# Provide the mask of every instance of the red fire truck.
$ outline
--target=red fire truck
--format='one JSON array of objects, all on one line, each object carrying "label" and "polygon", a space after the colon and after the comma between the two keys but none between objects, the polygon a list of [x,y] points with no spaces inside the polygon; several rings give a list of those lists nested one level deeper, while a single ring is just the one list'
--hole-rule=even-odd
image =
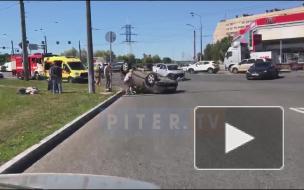
[{"label": "red fire truck", "polygon": [[[55,56],[51,54],[34,53],[36,54],[29,55],[28,57],[28,61],[29,77],[33,79],[40,79],[44,77],[45,76],[43,63],[43,59],[44,57]],[[13,76],[15,76],[20,79],[22,79],[24,78],[23,59],[22,55],[12,55],[11,57],[11,61],[14,66],[15,69],[13,70],[12,71]]]}]

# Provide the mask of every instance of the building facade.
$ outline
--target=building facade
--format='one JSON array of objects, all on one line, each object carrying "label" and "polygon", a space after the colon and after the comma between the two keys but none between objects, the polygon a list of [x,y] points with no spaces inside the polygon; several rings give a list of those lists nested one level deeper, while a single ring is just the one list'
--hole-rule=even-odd
[{"label": "building facade", "polygon": [[240,30],[234,35],[233,42],[238,42],[247,45],[248,49],[252,52],[272,51],[272,61],[275,63],[285,64],[293,63],[304,64],[304,12],[300,13],[288,14],[276,16],[260,18],[255,20],[244,28]]},{"label": "building facade", "polygon": [[272,17],[286,15],[298,13],[304,13],[304,5],[303,7],[299,7],[288,9],[283,10],[279,10],[275,9],[276,10],[271,10],[261,14],[251,15],[246,14],[233,19],[223,20],[222,21],[218,23],[213,35],[213,41],[214,43],[219,40],[223,38],[228,36],[232,36],[236,35],[239,31],[256,20],[262,18],[268,17]]}]

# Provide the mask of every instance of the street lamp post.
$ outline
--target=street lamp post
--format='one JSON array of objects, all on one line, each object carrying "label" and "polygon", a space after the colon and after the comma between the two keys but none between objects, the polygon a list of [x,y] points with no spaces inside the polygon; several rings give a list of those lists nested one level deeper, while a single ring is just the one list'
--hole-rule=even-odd
[{"label": "street lamp post", "polygon": [[200,62],[202,59],[202,19],[201,15],[198,14],[193,12],[191,12],[189,13],[193,16],[191,17],[198,16],[200,19]]},{"label": "street lamp post", "polygon": [[192,27],[193,29],[193,46],[194,50],[193,48],[193,55],[194,53],[193,57],[194,63],[196,60],[196,31],[194,26],[190,24],[185,24],[188,26]]},{"label": "street lamp post", "polygon": [[[45,26],[43,27],[41,26],[39,30],[40,30],[41,34],[42,34],[44,39],[43,38],[44,43],[43,46],[44,54],[47,54],[48,52],[48,47],[47,38],[45,30]],[[58,21],[53,21],[52,23],[56,24],[60,23]],[[36,28],[35,31],[38,31]]]},{"label": "street lamp post", "polygon": [[45,34],[44,36],[44,49],[46,55],[48,51],[47,48],[47,38]]},{"label": "street lamp post", "polygon": [[[41,26],[39,30],[40,31],[43,36],[44,40],[42,41],[44,42],[43,45],[44,54],[48,53],[47,52],[47,38],[45,32],[45,31]],[[38,29],[33,30],[37,32],[38,30]]]},{"label": "street lamp post", "polygon": [[11,40],[11,54],[14,55],[15,54],[14,51],[14,47],[13,40]]},{"label": "street lamp post", "polygon": [[[15,53],[14,49],[14,45],[13,40],[10,41],[11,45],[11,55],[14,55]],[[3,36],[7,37],[9,36],[5,33],[1,35],[3,35]]]},{"label": "street lamp post", "polygon": [[81,48],[81,43],[79,39],[78,44],[79,54],[79,58],[81,61],[81,53],[82,55]]}]

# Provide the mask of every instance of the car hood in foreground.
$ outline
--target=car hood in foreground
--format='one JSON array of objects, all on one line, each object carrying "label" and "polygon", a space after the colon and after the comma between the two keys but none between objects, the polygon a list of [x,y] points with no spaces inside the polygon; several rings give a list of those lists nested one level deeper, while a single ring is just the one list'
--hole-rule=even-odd
[{"label": "car hood in foreground", "polygon": [[9,189],[7,188],[20,189],[81,189],[136,189],[159,189],[159,187],[151,183],[140,181],[130,179],[126,178],[112,176],[96,175],[78,174],[60,173],[56,174],[56,173],[25,173],[21,174],[4,174],[0,175],[0,189],[2,188]]}]

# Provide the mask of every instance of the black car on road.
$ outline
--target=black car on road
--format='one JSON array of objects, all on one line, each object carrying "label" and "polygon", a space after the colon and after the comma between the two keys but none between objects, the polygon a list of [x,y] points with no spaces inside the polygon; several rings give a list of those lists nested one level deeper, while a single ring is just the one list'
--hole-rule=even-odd
[{"label": "black car on road", "polygon": [[248,80],[253,79],[274,79],[279,77],[279,72],[277,68],[270,62],[259,62],[255,63],[250,67],[246,73],[246,77]]}]

